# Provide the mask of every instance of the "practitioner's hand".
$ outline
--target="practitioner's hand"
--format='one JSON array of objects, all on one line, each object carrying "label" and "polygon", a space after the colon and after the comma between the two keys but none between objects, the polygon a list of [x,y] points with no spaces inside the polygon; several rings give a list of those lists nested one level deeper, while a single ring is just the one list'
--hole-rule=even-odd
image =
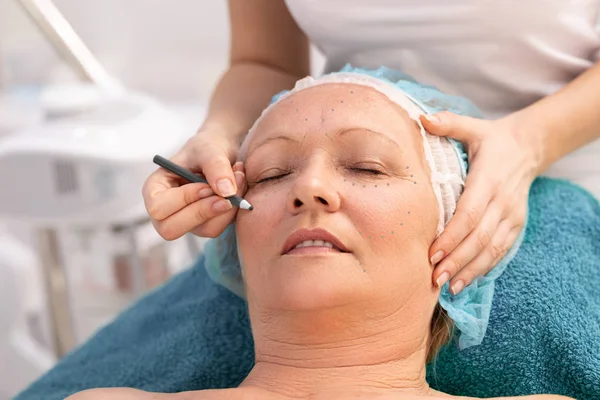
[{"label": "practitioner's hand", "polygon": [[189,232],[204,237],[217,237],[232,222],[236,215],[238,208],[232,207],[231,202],[223,198],[236,194],[242,196],[246,190],[246,181],[242,163],[238,162],[232,168],[230,160],[234,160],[240,148],[231,140],[226,138],[222,134],[201,131],[191,138],[171,160],[185,168],[204,175],[210,186],[202,183],[190,183],[161,168],[154,172],[146,181],[143,188],[143,197],[147,211],[157,232],[166,240],[174,240]]},{"label": "practitioner's hand", "polygon": [[421,121],[426,130],[435,135],[453,138],[463,143],[467,148],[470,166],[463,195],[459,200],[455,214],[444,231],[431,246],[430,255],[432,264],[436,265],[433,274],[433,280],[440,287],[451,278],[450,291],[457,294],[475,278],[489,272],[501,259],[515,242],[526,219],[527,205],[530,186],[537,175],[542,146],[533,142],[533,135],[520,132],[514,118],[510,117],[494,121],[477,119],[461,116],[448,112],[437,113],[438,122],[422,117]]}]

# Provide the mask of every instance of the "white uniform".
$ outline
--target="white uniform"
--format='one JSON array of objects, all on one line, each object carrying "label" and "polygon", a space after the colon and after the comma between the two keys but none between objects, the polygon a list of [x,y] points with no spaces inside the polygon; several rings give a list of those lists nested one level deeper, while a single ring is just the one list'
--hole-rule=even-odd
[{"label": "white uniform", "polygon": [[[421,82],[434,85],[445,92],[466,97],[480,107],[488,118],[496,118],[516,111],[558,90],[600,59],[600,0],[285,0],[295,20],[311,40],[327,56],[326,72],[337,70],[348,62],[358,67],[375,68],[382,66],[402,70]],[[555,164],[547,174],[552,176],[566,178],[582,185],[600,198],[600,139],[567,156]]]}]

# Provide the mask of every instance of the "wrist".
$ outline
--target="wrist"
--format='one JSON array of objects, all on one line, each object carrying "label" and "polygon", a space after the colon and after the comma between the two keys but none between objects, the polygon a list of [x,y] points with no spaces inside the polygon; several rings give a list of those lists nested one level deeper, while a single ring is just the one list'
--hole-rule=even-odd
[{"label": "wrist", "polygon": [[541,121],[530,115],[524,110],[506,116],[501,120],[506,126],[513,138],[528,155],[528,157],[532,163],[532,168],[535,172],[536,176],[541,174],[549,167],[552,162],[548,147],[548,138],[550,135],[550,129],[539,122]]},{"label": "wrist", "polygon": [[238,147],[247,133],[230,121],[225,120],[222,118],[219,119],[215,118],[207,118],[199,128],[196,134],[198,136],[211,136],[211,139],[219,142],[224,142],[228,144],[233,144]]}]

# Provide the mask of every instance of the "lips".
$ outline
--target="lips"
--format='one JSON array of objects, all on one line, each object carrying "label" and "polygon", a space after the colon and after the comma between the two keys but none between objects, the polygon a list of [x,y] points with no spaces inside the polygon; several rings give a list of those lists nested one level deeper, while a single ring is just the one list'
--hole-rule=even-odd
[{"label": "lips", "polygon": [[340,252],[346,253],[350,252],[349,250],[336,236],[322,228],[316,228],[314,229],[300,229],[292,233],[285,242],[282,250],[282,254],[287,254],[298,245],[303,242],[308,240],[330,242],[334,247],[334,249]]}]

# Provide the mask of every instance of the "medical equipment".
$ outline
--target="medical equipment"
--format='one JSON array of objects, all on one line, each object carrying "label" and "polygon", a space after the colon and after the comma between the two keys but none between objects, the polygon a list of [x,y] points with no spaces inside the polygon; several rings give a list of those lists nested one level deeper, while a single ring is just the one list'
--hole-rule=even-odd
[{"label": "medical equipment", "polygon": [[0,388],[0,398],[8,398],[11,393],[16,393],[26,383],[34,379],[49,368],[56,362],[56,358],[47,345],[44,329],[45,324],[43,311],[45,307],[44,295],[38,262],[33,251],[26,245],[7,233],[0,232],[0,293],[2,293],[2,303],[0,307],[0,372],[2,377]]},{"label": "medical equipment", "polygon": [[[88,82],[48,86],[39,93],[38,101],[43,119],[0,138],[0,221],[26,226],[36,233],[39,262],[46,289],[52,336],[52,356],[59,358],[92,333],[94,328],[83,327],[74,316],[79,315],[94,320],[96,329],[137,297],[168,278],[176,266],[187,265],[199,249],[197,242],[165,242],[154,230],[148,218],[141,194],[142,183],[154,169],[151,158],[157,152],[170,155],[180,148],[190,131],[177,113],[145,94],[129,91],[109,75],[77,36],[52,2],[47,0],[19,0],[21,4],[45,35],[68,61]],[[19,269],[27,270],[36,267],[33,262],[16,262],[0,252],[0,274]],[[25,361],[28,356],[23,348],[12,346],[13,353]],[[9,274],[19,280],[27,279],[21,274]]]}]

